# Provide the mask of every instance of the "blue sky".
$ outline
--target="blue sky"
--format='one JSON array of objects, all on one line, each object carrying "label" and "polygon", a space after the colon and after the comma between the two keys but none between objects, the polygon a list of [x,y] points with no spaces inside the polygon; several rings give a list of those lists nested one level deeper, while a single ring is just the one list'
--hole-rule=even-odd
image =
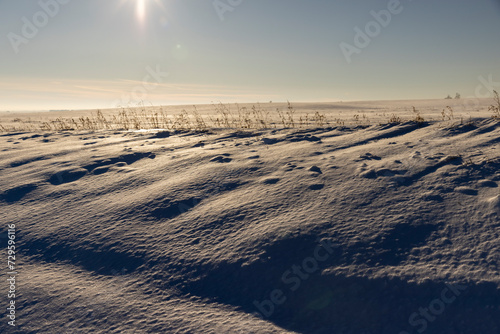
[{"label": "blue sky", "polygon": [[[492,78],[493,83],[500,82],[500,0],[401,0],[341,1],[323,0],[55,0],[27,1],[0,0],[0,110],[21,110],[106,108],[118,105],[153,104],[181,104],[221,102],[294,101],[335,101],[438,98],[459,92],[464,96],[474,96],[479,77]],[[347,57],[340,45],[349,45],[358,50]],[[376,20],[372,12],[390,14],[390,19],[382,14],[381,22]],[[365,35],[355,43],[356,27]]]}]

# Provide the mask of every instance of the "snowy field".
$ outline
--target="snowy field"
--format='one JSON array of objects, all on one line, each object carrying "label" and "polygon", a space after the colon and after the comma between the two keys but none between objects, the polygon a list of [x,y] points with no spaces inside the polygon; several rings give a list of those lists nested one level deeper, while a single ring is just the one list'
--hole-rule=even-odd
[{"label": "snowy field", "polygon": [[[333,121],[328,126],[285,129],[235,129],[147,131],[44,131],[0,133],[0,238],[6,265],[8,240],[15,240],[14,275],[8,275],[4,265],[0,302],[5,313],[11,299],[15,301],[15,329],[8,324],[9,309],[0,324],[0,333],[308,333],[380,334],[437,333],[441,334],[500,333],[500,121],[492,119],[485,100],[478,104],[446,100],[367,103],[293,104],[298,114],[319,111]],[[78,117],[71,113],[26,114],[2,113],[0,123],[7,124],[17,117]],[[454,117],[441,112],[453,102]],[[414,105],[425,121],[415,123]],[[7,292],[15,286],[15,298],[7,298]],[[393,114],[402,121],[387,124]],[[332,120],[343,118],[342,126]],[[210,113],[200,106],[200,114]]]},{"label": "snowy field", "polygon": [[[166,128],[173,129],[238,128],[313,127],[370,125],[414,120],[419,116],[427,122],[448,121],[452,124],[465,123],[473,119],[492,117],[492,112],[488,111],[488,107],[495,102],[491,99],[461,99],[382,101],[319,103],[274,103],[270,101],[265,103],[229,104],[217,102],[205,105],[167,106],[154,106],[128,107],[100,110],[102,116],[98,116],[96,110],[27,112],[0,112],[0,133],[5,130],[39,131],[42,127],[43,131],[72,129],[76,130],[115,129],[151,129]],[[84,123],[82,128],[81,119],[88,120],[93,124]],[[290,116],[294,122],[290,125]]]}]

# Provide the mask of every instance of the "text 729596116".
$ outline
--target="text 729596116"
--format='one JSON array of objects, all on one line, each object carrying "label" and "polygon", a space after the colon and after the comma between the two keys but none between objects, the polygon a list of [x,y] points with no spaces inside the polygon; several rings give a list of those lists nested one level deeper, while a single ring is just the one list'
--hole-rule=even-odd
[{"label": "text 729596116", "polygon": [[15,231],[15,224],[9,224],[8,227],[8,257],[7,262],[8,270],[8,279],[7,279],[9,287],[7,295],[9,299],[7,310],[8,324],[14,328],[16,319],[15,315],[16,311],[15,299],[16,285],[16,278],[17,274],[15,260],[16,262]]}]

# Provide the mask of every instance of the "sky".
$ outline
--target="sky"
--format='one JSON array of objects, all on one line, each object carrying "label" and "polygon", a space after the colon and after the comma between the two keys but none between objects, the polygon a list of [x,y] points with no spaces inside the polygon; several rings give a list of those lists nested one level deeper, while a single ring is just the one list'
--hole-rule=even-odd
[{"label": "sky", "polygon": [[464,97],[486,97],[495,88],[500,91],[500,0],[259,0],[0,0],[0,111],[112,108],[119,106],[249,102],[266,102],[270,101],[315,102],[422,99],[442,98],[459,92]]}]

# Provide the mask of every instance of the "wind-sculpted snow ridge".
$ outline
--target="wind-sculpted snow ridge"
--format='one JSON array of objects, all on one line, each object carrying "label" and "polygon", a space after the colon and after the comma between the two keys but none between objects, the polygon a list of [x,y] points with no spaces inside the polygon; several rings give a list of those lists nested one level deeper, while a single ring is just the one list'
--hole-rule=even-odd
[{"label": "wind-sculpted snow ridge", "polygon": [[171,133],[121,132],[50,133],[43,136],[21,134],[1,135],[0,168],[0,203],[4,222],[0,227],[0,239],[6,244],[8,224],[16,224],[18,274],[16,292],[16,329],[10,327],[5,316],[0,325],[1,333],[397,333],[498,333],[500,329],[500,257],[500,123],[493,120],[480,120],[470,124],[447,127],[441,123],[427,124],[410,123],[356,127]]}]

